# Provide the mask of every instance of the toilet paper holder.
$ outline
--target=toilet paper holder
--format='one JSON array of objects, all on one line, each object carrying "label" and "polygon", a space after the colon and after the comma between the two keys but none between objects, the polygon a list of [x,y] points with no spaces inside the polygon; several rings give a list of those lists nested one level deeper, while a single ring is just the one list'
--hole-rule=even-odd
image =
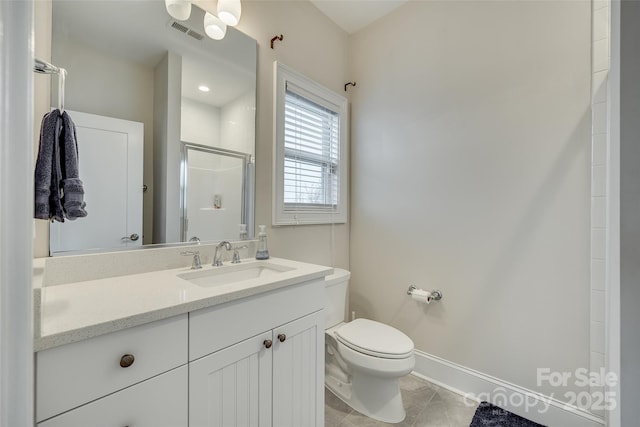
[{"label": "toilet paper holder", "polygon": [[[434,291],[430,291],[431,297],[432,300],[437,301],[441,300],[443,296],[442,292],[439,290],[432,290]],[[418,290],[420,289],[413,285],[410,285],[407,290],[407,295],[411,296],[412,295],[414,291]]]}]

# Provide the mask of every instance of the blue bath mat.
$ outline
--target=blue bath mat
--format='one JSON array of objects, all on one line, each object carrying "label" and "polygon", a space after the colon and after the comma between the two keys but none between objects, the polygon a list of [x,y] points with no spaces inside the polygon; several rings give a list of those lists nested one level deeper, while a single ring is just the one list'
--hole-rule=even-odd
[{"label": "blue bath mat", "polygon": [[481,402],[478,407],[471,422],[470,427],[545,427],[503,409],[486,402]]}]

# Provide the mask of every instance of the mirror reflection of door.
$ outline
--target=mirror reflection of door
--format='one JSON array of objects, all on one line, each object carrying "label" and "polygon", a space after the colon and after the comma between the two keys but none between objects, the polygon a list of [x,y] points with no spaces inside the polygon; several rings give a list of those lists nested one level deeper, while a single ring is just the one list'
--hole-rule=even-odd
[{"label": "mirror reflection of door", "polygon": [[183,142],[182,167],[182,241],[197,238],[202,241],[234,240],[239,238],[240,224],[249,224],[248,207],[246,202],[251,165],[251,154]]},{"label": "mirror reflection of door", "polygon": [[87,217],[61,223],[55,222],[50,224],[50,255],[60,255],[78,251],[102,248],[122,248],[142,245],[143,221],[143,124],[136,122],[66,110],[76,125],[79,158],[79,175],[83,182],[85,192],[84,199],[87,205]]}]

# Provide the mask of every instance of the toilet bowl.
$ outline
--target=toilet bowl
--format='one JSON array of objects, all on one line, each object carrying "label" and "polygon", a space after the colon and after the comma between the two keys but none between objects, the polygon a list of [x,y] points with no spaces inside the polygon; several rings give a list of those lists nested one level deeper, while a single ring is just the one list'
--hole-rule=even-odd
[{"label": "toilet bowl", "polygon": [[406,416],[398,383],[399,378],[411,372],[416,364],[413,353],[414,345],[410,338],[393,327],[369,319],[356,319],[350,322],[344,322],[347,290],[350,272],[336,268],[334,274],[326,277],[327,300],[324,308],[327,313],[325,335],[325,385],[334,394],[354,409],[367,416],[383,422],[396,423],[403,421]]}]

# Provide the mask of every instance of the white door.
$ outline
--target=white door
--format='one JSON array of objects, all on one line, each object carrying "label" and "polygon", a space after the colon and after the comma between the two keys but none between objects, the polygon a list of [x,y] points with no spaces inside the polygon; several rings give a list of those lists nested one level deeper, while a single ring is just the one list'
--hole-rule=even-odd
[{"label": "white door", "polygon": [[189,427],[270,427],[271,422],[272,350],[272,333],[269,331],[201,358],[189,364]]},{"label": "white door", "polygon": [[273,425],[279,427],[319,427],[324,426],[324,329],[325,317],[322,310],[274,329],[273,370]]},{"label": "white door", "polygon": [[142,244],[143,222],[142,218],[143,192],[143,124],[135,122],[73,111],[67,111],[76,125],[79,159],[79,175],[84,185],[87,216],[73,221],[67,220],[63,223],[53,222],[50,227],[50,251],[52,255],[89,249],[137,246]]}]

